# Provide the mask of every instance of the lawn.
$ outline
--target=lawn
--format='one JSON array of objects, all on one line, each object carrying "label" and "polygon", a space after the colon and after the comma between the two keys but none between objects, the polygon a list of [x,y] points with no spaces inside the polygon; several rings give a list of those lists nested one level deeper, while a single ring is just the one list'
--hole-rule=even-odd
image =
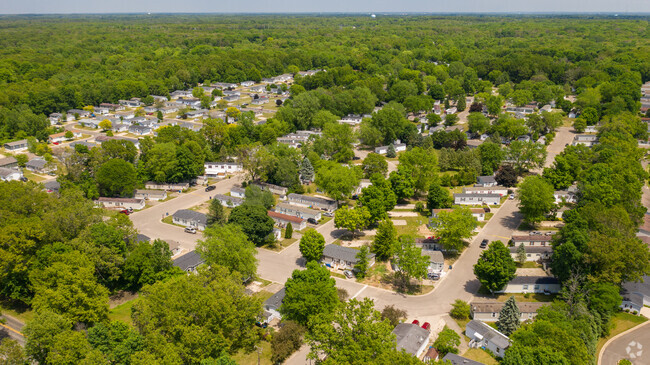
[{"label": "lawn", "polygon": [[517,268],[541,268],[541,265],[536,262],[532,261],[526,261],[522,266],[520,263],[516,263]]},{"label": "lawn", "polygon": [[26,323],[32,319],[35,313],[28,307],[19,303],[15,303],[7,300],[2,300],[0,303],[0,313],[9,315],[15,318],[24,323]]},{"label": "lawn", "polygon": [[549,295],[529,293],[528,294],[516,293],[514,294],[510,293],[498,295],[495,299],[500,302],[504,302],[513,295],[517,302],[552,302],[556,297],[556,295]]},{"label": "lawn", "polygon": [[596,354],[599,354],[601,349],[607,341],[615,336],[632,328],[647,321],[646,317],[631,314],[623,312],[620,312],[612,316],[610,323],[610,332],[609,336],[599,339],[597,346]]},{"label": "lawn", "polygon": [[498,361],[485,351],[481,349],[468,349],[462,356],[472,360],[477,361],[486,365],[497,365]]},{"label": "lawn", "polygon": [[[265,245],[262,247],[264,248],[272,251],[279,252],[290,246],[299,240],[297,239],[299,238],[292,237],[294,238],[280,240],[280,241]],[[284,228],[282,231],[282,237],[284,237]]]},{"label": "lawn", "polygon": [[266,301],[266,300],[272,296],[274,294],[265,290],[262,290],[252,295],[255,298],[261,299],[262,302]]},{"label": "lawn", "polygon": [[133,306],[139,299],[138,298],[131,300],[117,306],[109,311],[108,318],[111,320],[118,320],[133,326],[133,323],[131,317],[131,310]]},{"label": "lawn", "polygon": [[247,365],[264,364],[271,365],[271,347],[270,343],[262,340],[258,346],[259,351],[261,351],[261,354],[259,354],[259,363],[258,360],[258,352],[256,351],[246,354],[243,350],[231,357],[238,364],[243,365]]},{"label": "lawn", "polygon": [[398,236],[401,235],[410,235],[416,237],[421,236],[418,232],[420,226],[428,223],[428,218],[420,217],[396,217],[392,220],[402,220],[406,221],[407,225],[394,225]]},{"label": "lawn", "polygon": [[24,177],[25,177],[30,180],[37,183],[46,180],[46,177],[41,176],[36,174],[31,171],[24,169],[23,172]]}]

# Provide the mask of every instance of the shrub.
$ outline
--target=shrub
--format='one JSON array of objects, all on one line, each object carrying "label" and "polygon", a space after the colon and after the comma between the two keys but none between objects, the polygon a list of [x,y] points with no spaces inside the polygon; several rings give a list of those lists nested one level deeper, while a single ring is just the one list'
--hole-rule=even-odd
[{"label": "shrub", "polygon": [[452,309],[450,312],[451,317],[457,319],[461,320],[468,319],[470,315],[470,307],[468,303],[462,300],[458,299],[452,304]]}]

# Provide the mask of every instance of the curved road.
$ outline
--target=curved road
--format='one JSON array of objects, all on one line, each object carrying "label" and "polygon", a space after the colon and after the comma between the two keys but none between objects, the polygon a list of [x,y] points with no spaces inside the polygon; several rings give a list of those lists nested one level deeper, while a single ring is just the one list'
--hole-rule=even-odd
[{"label": "curved road", "polygon": [[631,361],[633,365],[650,365],[650,320],[626,332],[619,337],[615,337],[612,341],[607,343],[601,351],[598,363],[600,365],[616,365],[620,359],[627,359]]}]

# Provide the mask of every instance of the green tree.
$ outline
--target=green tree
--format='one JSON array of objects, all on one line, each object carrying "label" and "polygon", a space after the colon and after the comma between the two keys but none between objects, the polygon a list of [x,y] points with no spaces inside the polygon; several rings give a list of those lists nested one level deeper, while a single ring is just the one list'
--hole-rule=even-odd
[{"label": "green tree", "polygon": [[289,222],[286,227],[285,230],[285,234],[284,238],[287,239],[291,239],[292,237],[293,231],[292,224]]},{"label": "green tree", "polygon": [[398,172],[403,168],[407,168],[406,172],[410,173],[413,179],[413,183],[414,193],[422,194],[428,190],[432,182],[436,180],[438,176],[438,161],[437,156],[433,149],[428,149],[419,147],[415,147],[410,150],[402,153],[399,158]]},{"label": "green tree", "polygon": [[515,277],[516,267],[515,263],[511,256],[508,248],[500,241],[493,241],[488,247],[488,249],[482,252],[477,264],[474,265],[474,272],[483,287],[493,293],[505,287],[507,283]]},{"label": "green tree", "polygon": [[66,130],[64,137],[69,140],[73,138],[74,136],[73,132],[69,130],[67,132]]},{"label": "green tree", "polygon": [[111,322],[98,324],[88,329],[87,334],[88,341],[93,348],[100,351],[110,363],[130,364],[131,355],[144,349],[144,344],[142,336],[133,328],[123,322],[115,321],[109,321]]},{"label": "green tree", "polygon": [[[392,191],[387,184],[384,185],[385,180],[384,179],[381,184],[373,185],[363,189],[361,195],[358,200],[359,204],[367,209],[370,214],[370,223],[373,223],[379,220],[387,218],[387,211],[392,210],[395,205],[397,199]],[[377,181],[382,178],[377,175],[376,176],[380,178],[374,180]]]},{"label": "green tree", "polygon": [[387,159],[388,158],[393,158],[397,157],[397,155],[394,144],[392,143],[391,142],[388,146],[386,154]]},{"label": "green tree", "polygon": [[245,205],[260,206],[268,210],[275,205],[275,200],[272,193],[266,190],[263,190],[259,187],[255,185],[248,185],[245,190],[245,196],[244,203]]},{"label": "green tree", "polygon": [[445,116],[445,120],[444,122],[445,126],[452,126],[456,124],[459,120],[459,118],[457,114],[448,114]]},{"label": "green tree", "polygon": [[384,261],[390,259],[393,255],[395,251],[397,243],[397,233],[392,221],[387,219],[379,222],[376,234],[372,244],[371,251],[376,254],[377,259]]},{"label": "green tree", "polygon": [[436,339],[433,344],[433,347],[437,349],[441,356],[451,353],[458,354],[458,347],[460,344],[460,336],[454,331],[446,326],[445,326]]},{"label": "green tree", "polygon": [[314,261],[318,262],[321,259],[325,245],[325,240],[322,234],[312,228],[305,230],[302,236],[299,245],[300,252],[307,262]]},{"label": "green tree", "polygon": [[583,133],[585,130],[587,126],[585,119],[581,118],[576,118],[573,124],[573,125],[575,132],[579,133]]},{"label": "green tree", "polygon": [[102,128],[103,131],[111,130],[112,128],[112,122],[106,118],[99,123],[99,127]]},{"label": "green tree", "polygon": [[450,208],[453,202],[453,199],[448,189],[441,186],[439,181],[436,181],[430,185],[429,191],[427,197],[427,210],[431,211],[433,209]]},{"label": "green tree", "polygon": [[369,211],[366,207],[360,207],[350,208],[346,206],[338,209],[334,218],[336,228],[345,228],[351,232],[354,238],[356,231],[365,229],[370,223],[371,215]]},{"label": "green tree", "polygon": [[3,360],[2,361],[3,365],[25,365],[29,364],[28,359],[25,354],[25,351],[21,345],[16,341],[7,337],[2,340],[0,340],[0,356]]},{"label": "green tree", "polygon": [[543,177],[537,176],[529,176],[521,183],[517,192],[517,196],[520,202],[520,211],[523,215],[525,220],[530,223],[535,223],[544,219],[545,215],[549,213],[555,206],[554,190],[552,185],[546,181]]},{"label": "green tree", "polygon": [[459,98],[456,104],[457,110],[460,112],[464,111],[466,108],[466,98],[464,97],[460,97],[462,98]]},{"label": "green tree", "polygon": [[14,156],[16,160],[19,167],[25,167],[26,164],[29,160],[28,156],[25,154],[17,154]]},{"label": "green tree", "polygon": [[457,298],[452,305],[452,309],[450,312],[450,316],[456,319],[465,320],[469,318],[471,310],[470,305],[466,302]]},{"label": "green tree", "polygon": [[381,315],[382,320],[388,320],[391,326],[391,327],[395,327],[404,320],[407,316],[407,312],[404,310],[396,308],[394,305],[388,305],[383,308]]},{"label": "green tree", "polygon": [[156,238],[151,244],[148,242],[140,242],[129,252],[124,263],[122,271],[123,271],[122,278],[128,283],[128,287],[132,290],[137,290],[146,285],[152,284],[156,281],[163,279],[169,274],[177,273],[179,272],[173,269],[171,257],[172,253],[167,242]]},{"label": "green tree", "polygon": [[281,306],[280,310],[285,320],[293,320],[302,325],[308,325],[317,316],[321,315],[326,316],[333,313],[340,303],[335,285],[335,280],[331,277],[328,269],[313,261],[307,263],[305,270],[294,270],[291,278],[288,279],[285,285],[285,297]]},{"label": "green tree", "polygon": [[375,153],[371,153],[363,160],[362,167],[365,177],[369,178],[375,174],[379,174],[384,177],[385,177],[388,170],[388,165],[386,160],[384,156]]},{"label": "green tree", "polygon": [[300,177],[301,181],[308,182],[310,182],[314,180],[314,176],[315,174],[314,169],[309,159],[305,157],[302,161],[300,167]]},{"label": "green tree", "polygon": [[401,236],[398,241],[395,252],[395,263],[399,269],[396,276],[401,280],[402,285],[409,286],[411,278],[422,279],[426,277],[429,264],[429,258],[422,255],[422,249],[416,246],[412,237],[405,236]]},{"label": "green tree", "polygon": [[301,347],[303,341],[303,337],[305,333],[305,328],[299,324],[293,321],[283,321],[282,326],[278,332],[272,337],[271,344],[272,353],[271,358],[272,363],[282,363]]},{"label": "green tree", "polygon": [[221,225],[225,223],[226,219],[225,212],[221,203],[218,199],[211,199],[210,204],[207,216],[207,226],[217,225]]},{"label": "green tree", "polygon": [[472,214],[470,209],[466,207],[454,207],[453,211],[442,211],[438,213],[436,217],[432,219],[432,223],[436,228],[440,242],[447,250],[461,250],[464,246],[464,239],[469,239],[475,234],[474,230],[478,227],[478,223],[476,219]]},{"label": "green tree", "polygon": [[512,141],[506,152],[506,158],[511,161],[512,164],[516,171],[520,173],[529,170],[537,168],[542,168],[546,159],[546,153],[545,146],[532,141],[526,142],[515,140],[517,141]]},{"label": "green tree", "polygon": [[197,275],[183,275],[145,287],[141,293],[139,300],[133,305],[132,316],[135,326],[143,337],[149,352],[158,358],[173,357],[178,358],[172,363],[197,363],[206,358],[218,358],[223,351],[234,353],[241,349],[251,349],[259,338],[256,332],[251,329],[257,317],[261,312],[260,300],[246,294],[239,274],[231,274],[224,268],[216,266],[209,269],[199,268]]},{"label": "green tree", "polygon": [[369,257],[370,253],[368,247],[365,245],[359,249],[359,251],[356,256],[358,260],[354,267],[355,273],[357,278],[362,279],[367,276],[367,272],[369,268]]},{"label": "green tree", "polygon": [[468,121],[468,125],[469,131],[473,133],[482,134],[486,132],[490,128],[490,123],[489,119],[479,112],[472,112],[467,117]]},{"label": "green tree", "polygon": [[249,205],[245,204],[240,206],[233,208],[228,219],[228,223],[238,224],[251,241],[257,246],[260,246],[266,243],[273,231],[274,224],[273,219],[268,216],[267,211],[264,206],[254,205]]},{"label": "green tree", "polygon": [[442,118],[437,114],[433,113],[429,113],[428,115],[427,113],[427,118],[428,126],[430,127],[434,127],[438,125],[442,120]]},{"label": "green tree", "polygon": [[346,167],[331,161],[323,161],[316,174],[316,184],[332,198],[338,201],[351,196],[354,190],[358,185],[362,174],[360,169],[356,166]]},{"label": "green tree", "polygon": [[73,325],[72,321],[65,317],[48,310],[35,312],[33,320],[29,321],[23,330],[27,340],[25,346],[25,351],[28,356],[41,364],[45,364],[50,351],[55,344],[55,337],[60,333],[71,330]]},{"label": "green tree", "polygon": [[501,147],[501,145],[490,141],[484,141],[478,148],[482,169],[482,173],[485,175],[491,175],[498,169],[502,162],[505,156],[505,153]]},{"label": "green tree", "polygon": [[402,201],[413,196],[415,192],[414,186],[415,182],[412,176],[410,168],[404,165],[400,164],[397,170],[390,173],[389,180],[392,186],[394,192],[398,200]]},{"label": "green tree", "polygon": [[136,186],[137,179],[136,176],[136,170],[132,164],[121,159],[112,159],[101,165],[96,175],[96,180],[98,185],[99,191],[102,196],[115,197],[131,197]]},{"label": "green tree", "polygon": [[255,275],[257,270],[256,266],[257,262],[256,256],[257,252],[254,244],[250,241],[240,226],[233,224],[219,225],[206,228],[204,234],[205,240],[199,240],[197,244],[196,249],[206,264],[210,266],[219,265],[228,269],[231,273],[238,272],[244,278],[249,278]]},{"label": "green tree", "polygon": [[499,319],[496,323],[498,330],[507,336],[509,336],[517,330],[520,326],[520,322],[521,314],[518,306],[513,295],[512,297],[511,295],[505,303],[499,314]]},{"label": "green tree", "polygon": [[75,364],[84,362],[93,363],[97,363],[98,360],[105,361],[102,355],[98,351],[94,351],[82,332],[79,332],[70,330],[59,333],[55,336],[53,345],[48,354],[47,363],[54,365]]}]

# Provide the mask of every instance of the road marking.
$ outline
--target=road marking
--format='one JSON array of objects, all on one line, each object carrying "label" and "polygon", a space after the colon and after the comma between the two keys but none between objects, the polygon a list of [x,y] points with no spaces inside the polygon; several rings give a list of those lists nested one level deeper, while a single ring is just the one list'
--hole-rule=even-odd
[{"label": "road marking", "polygon": [[0,323],[0,327],[1,326],[19,335],[23,337],[25,337],[25,335],[18,331],[4,324]]},{"label": "road marking", "polygon": [[351,299],[354,299],[365,290],[368,286],[369,285],[366,285],[358,291]]},{"label": "road marking", "polygon": [[508,240],[510,240],[510,237],[508,237],[497,235],[490,235],[493,237],[502,238]]}]

